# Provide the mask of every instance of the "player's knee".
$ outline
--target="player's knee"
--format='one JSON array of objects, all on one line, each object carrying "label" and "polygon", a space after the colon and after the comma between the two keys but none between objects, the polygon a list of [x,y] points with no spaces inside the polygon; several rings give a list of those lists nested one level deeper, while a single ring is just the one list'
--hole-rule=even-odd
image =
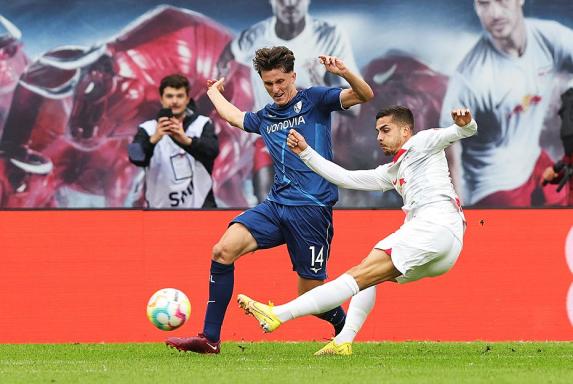
[{"label": "player's knee", "polygon": [[373,263],[372,261],[367,258],[358,265],[351,268],[346,273],[353,277],[361,290],[365,289],[371,286],[387,281],[394,281],[396,277],[402,275],[394,266],[391,261]]},{"label": "player's knee", "polygon": [[230,247],[224,243],[220,242],[213,247],[212,252],[212,260],[222,264],[231,264],[236,260],[237,256],[236,252]]},{"label": "player's knee", "polygon": [[356,280],[358,285],[362,289],[366,288],[365,283],[370,283],[370,281],[368,281],[366,272],[362,269],[360,264],[358,265],[353,267],[346,271],[345,274],[347,274],[351,276]]}]

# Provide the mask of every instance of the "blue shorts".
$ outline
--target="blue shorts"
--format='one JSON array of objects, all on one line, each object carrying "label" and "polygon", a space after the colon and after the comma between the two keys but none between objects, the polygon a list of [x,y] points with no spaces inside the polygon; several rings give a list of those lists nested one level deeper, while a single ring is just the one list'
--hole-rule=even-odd
[{"label": "blue shorts", "polygon": [[283,244],[287,245],[293,268],[301,278],[316,280],[325,280],[327,276],[327,263],[330,251],[330,245],[334,234],[332,216],[332,207],[310,206],[288,206],[266,200],[258,205],[242,213],[234,219],[231,223],[240,223],[248,229],[257,242],[259,250],[275,247]]}]

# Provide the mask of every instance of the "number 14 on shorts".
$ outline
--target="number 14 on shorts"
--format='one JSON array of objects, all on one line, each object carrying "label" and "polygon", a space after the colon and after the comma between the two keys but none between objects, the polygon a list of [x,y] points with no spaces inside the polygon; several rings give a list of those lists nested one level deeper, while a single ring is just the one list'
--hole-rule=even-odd
[{"label": "number 14 on shorts", "polygon": [[321,247],[318,253],[316,251],[316,247],[314,246],[310,246],[309,248],[311,252],[311,267],[310,269],[315,273],[317,273],[322,269],[324,261],[324,246]]}]

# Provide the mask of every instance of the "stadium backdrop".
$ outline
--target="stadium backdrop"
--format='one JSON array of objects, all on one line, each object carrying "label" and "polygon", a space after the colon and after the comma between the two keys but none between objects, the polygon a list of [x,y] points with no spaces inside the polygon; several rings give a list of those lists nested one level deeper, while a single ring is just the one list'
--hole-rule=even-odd
[{"label": "stadium backdrop", "polygon": [[[141,171],[128,162],[126,148],[140,123],[155,116],[159,107],[156,88],[160,78],[169,73],[181,72],[189,76],[193,84],[192,96],[196,98],[200,111],[214,117],[220,140],[221,152],[214,167],[215,193],[221,207],[241,208],[255,204],[252,188],[253,135],[245,134],[222,123],[212,112],[203,87],[206,78],[215,76],[217,60],[225,44],[241,31],[270,16],[272,12],[268,1],[241,0],[208,2],[200,0],[123,0],[119,2],[111,0],[32,0],[23,2],[0,0],[0,133],[2,137],[0,160],[0,208],[59,208],[130,207],[141,203]],[[390,159],[382,157],[372,134],[373,120],[378,107],[392,103],[413,105],[419,129],[437,126],[443,97],[448,79],[462,58],[478,39],[482,30],[470,1],[445,0],[423,1],[362,0],[353,2],[338,0],[312,0],[309,9],[310,16],[336,24],[347,36],[358,67],[374,88],[377,98],[363,107],[357,119],[338,118],[334,130],[335,160],[349,168],[374,167]],[[555,20],[573,29],[573,3],[568,0],[526,0],[525,7],[526,16]],[[17,183],[21,170],[11,162],[11,152],[22,154],[21,145],[39,153],[55,165],[51,174],[27,174],[26,186]],[[556,112],[559,106],[559,91],[567,79],[559,77],[541,140],[542,146],[554,160],[562,155]],[[340,207],[397,207],[401,200],[393,193],[378,194],[341,191]],[[228,96],[245,110],[252,105],[249,76],[234,66],[228,76]],[[532,107],[526,99],[516,109]],[[535,153],[536,148],[522,148]]]}]

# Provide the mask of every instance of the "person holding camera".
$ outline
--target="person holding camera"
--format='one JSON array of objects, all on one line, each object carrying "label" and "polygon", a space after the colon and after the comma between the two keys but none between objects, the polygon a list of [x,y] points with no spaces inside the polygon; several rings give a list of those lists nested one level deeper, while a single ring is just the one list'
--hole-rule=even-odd
[{"label": "person holding camera", "polygon": [[219,152],[218,139],[215,133],[214,125],[208,117],[197,114],[193,109],[193,103],[189,96],[190,86],[188,79],[181,74],[173,74],[162,78],[159,88],[160,100],[163,108],[159,112],[156,119],[147,121],[140,125],[132,143],[128,147],[129,160],[137,166],[145,167],[145,199],[147,208],[215,208],[216,204],[213,192],[212,172],[215,159]]}]

